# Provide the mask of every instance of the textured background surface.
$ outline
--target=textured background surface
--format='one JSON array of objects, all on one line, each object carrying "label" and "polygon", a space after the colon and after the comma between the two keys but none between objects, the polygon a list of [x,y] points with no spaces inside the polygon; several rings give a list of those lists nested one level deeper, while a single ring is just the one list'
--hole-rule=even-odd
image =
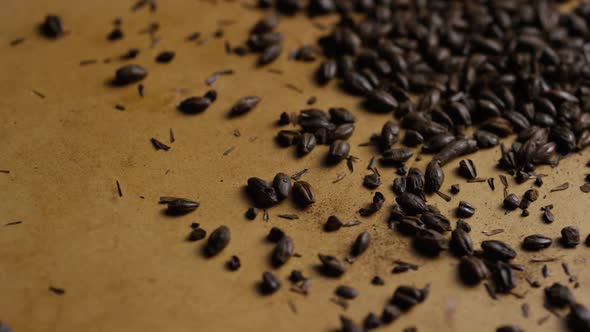
[{"label": "textured background surface", "polygon": [[[493,302],[482,287],[466,288],[456,281],[456,260],[445,253],[438,260],[416,256],[408,246],[408,239],[388,230],[385,221],[394,196],[389,187],[395,175],[391,169],[381,168],[386,207],[374,217],[360,219],[363,224],[331,234],[321,233],[321,224],[333,213],[348,221],[358,217],[356,211],[371,200],[373,193],[361,186],[367,163],[374,152],[371,147],[356,147],[379,129],[388,116],[367,114],[357,107],[357,100],[340,94],[334,85],[317,89],[309,77],[316,66],[286,61],[286,51],[313,41],[320,31],[307,25],[307,18],[285,19],[278,30],[287,33],[284,56],[270,67],[285,71],[282,76],[253,68],[254,57],[225,56],[223,39],[213,39],[201,46],[183,40],[190,32],[199,31],[208,36],[216,30],[219,20],[238,20],[225,29],[225,39],[237,46],[260,14],[237,3],[171,0],[161,3],[158,13],[130,12],[131,1],[29,1],[5,0],[0,15],[0,143],[0,169],[10,170],[10,174],[0,174],[0,224],[21,220],[21,225],[0,227],[0,319],[18,331],[217,331],[240,330],[331,331],[339,326],[338,315],[343,313],[359,321],[370,311],[379,312],[397,285],[432,283],[430,298],[387,329],[397,330],[414,325],[421,331],[491,331],[500,324],[515,323],[530,331],[563,329],[562,321],[542,308],[542,289],[530,289],[524,279],[525,275],[546,285],[555,281],[568,282],[559,264],[566,260],[582,285],[574,292],[579,300],[590,306],[590,248],[583,246],[567,251],[556,245],[539,255],[521,253],[514,262],[527,264],[527,273],[519,273],[517,293],[527,293],[524,300],[509,295]],[[584,237],[588,234],[589,195],[579,191],[590,155],[589,151],[566,158],[558,169],[539,168],[548,175],[528,218],[521,218],[517,212],[505,215],[500,207],[502,192],[494,166],[500,152],[496,149],[476,154],[475,162],[481,177],[496,176],[496,190],[492,192],[486,183],[467,184],[453,175],[457,161],[446,166],[445,192],[454,183],[461,183],[461,192],[448,204],[435,195],[428,200],[449,215],[461,198],[477,206],[477,214],[470,219],[476,244],[487,237],[480,232],[500,228],[506,231],[493,237],[517,247],[524,235],[539,233],[557,237],[562,226],[579,225]],[[345,106],[357,113],[357,129],[351,140],[353,155],[360,158],[352,175],[344,163],[327,169],[321,164],[328,147],[319,147],[303,159],[295,158],[293,149],[279,149],[272,139],[278,130],[273,124],[282,111],[299,111],[312,94],[318,97],[317,107]],[[250,175],[271,179],[276,172],[294,173],[304,168],[311,170],[304,178],[316,188],[319,201],[310,209],[298,212],[288,201],[270,210],[270,222],[244,220],[243,213],[250,206],[241,189]],[[274,272],[285,281],[280,292],[268,298],[257,295],[255,286],[263,271],[269,269],[268,256],[273,247],[263,240],[273,224],[282,228],[295,239],[296,252],[302,255]],[[142,49],[136,61],[149,69],[145,98],[139,98],[136,86],[115,89],[105,85],[122,61],[79,67],[79,60],[112,57],[125,53],[130,46]],[[339,281],[316,276],[317,252],[344,257],[354,237],[367,228],[374,239],[370,248]],[[184,240],[194,220],[209,232],[223,223],[231,228],[233,237],[228,249],[209,261],[199,255],[203,242],[189,243]],[[186,116],[175,110],[175,105],[190,95],[202,95],[206,90],[204,79],[219,69],[234,69],[237,75],[220,77],[215,85],[220,99],[202,115]],[[173,218],[165,216],[156,201],[161,194],[199,199],[202,207],[187,216]],[[47,13],[60,14],[71,34],[58,41],[46,41],[36,34],[35,27]],[[247,116],[229,120],[224,117],[228,109],[240,96],[252,94],[264,97],[260,105]],[[309,297],[290,292],[286,277],[294,267],[315,278]],[[330,301],[334,288],[340,284],[355,286],[361,294],[345,311]],[[151,22],[160,22],[162,43],[152,50],[148,36],[137,33]],[[421,264],[420,271],[391,276],[394,258]],[[112,43],[104,40],[116,16],[123,18],[124,40]],[[155,137],[168,144],[168,129],[173,127],[177,140],[170,151],[155,151],[148,139]],[[549,264],[551,277],[543,281],[540,264],[528,264],[532,257],[560,257],[559,261]],[[553,203],[556,222],[547,226],[540,220],[540,206]],[[169,49],[178,53],[170,65],[156,64],[153,59],[158,52]],[[243,269],[230,274],[223,265],[234,253],[242,259]],[[380,287],[370,286],[370,279],[376,274],[383,276],[387,285]],[[569,180],[571,187],[566,191],[549,193],[549,189]],[[524,319],[519,308],[524,301],[531,306],[531,318]],[[531,185],[511,183],[510,189],[520,195]],[[298,213],[301,219],[290,221],[278,218],[279,213]],[[62,297],[48,291],[49,285],[67,289]],[[22,45],[9,47],[8,42],[18,37],[28,37]],[[347,174],[342,182],[331,184],[340,171]],[[115,181],[120,180],[124,196],[118,198]],[[304,90],[302,94],[285,87],[288,82]],[[536,322],[549,314],[549,319],[540,328]],[[126,112],[113,109],[117,103],[127,106]],[[31,92],[36,89],[47,96],[43,100]],[[290,300],[298,310],[295,314],[289,306]],[[238,128],[241,138],[231,134]],[[225,157],[223,151],[236,147]]]}]

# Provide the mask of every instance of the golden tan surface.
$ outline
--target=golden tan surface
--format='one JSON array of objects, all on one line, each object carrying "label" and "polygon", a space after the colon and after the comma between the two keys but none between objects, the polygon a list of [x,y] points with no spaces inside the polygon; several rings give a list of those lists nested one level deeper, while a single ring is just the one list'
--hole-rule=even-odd
[{"label": "golden tan surface", "polygon": [[[483,285],[470,289],[460,285],[455,274],[457,261],[445,252],[438,260],[416,256],[408,246],[409,240],[387,229],[385,221],[394,197],[389,187],[395,175],[391,169],[381,168],[386,207],[374,217],[360,218],[356,211],[371,200],[373,193],[360,186],[373,149],[357,146],[379,129],[388,116],[363,113],[357,106],[357,99],[340,94],[334,86],[315,88],[309,74],[318,66],[286,61],[286,53],[297,46],[313,42],[320,31],[309,27],[305,18],[285,19],[278,29],[287,35],[283,57],[269,67],[284,70],[283,76],[254,68],[255,57],[225,56],[223,39],[212,39],[200,47],[183,39],[194,30],[210,36],[220,20],[238,20],[225,29],[225,38],[237,46],[260,14],[237,3],[178,0],[162,1],[158,13],[129,11],[132,1],[35,1],[4,0],[0,17],[0,143],[0,169],[10,170],[9,174],[0,173],[0,224],[22,220],[20,225],[0,226],[0,319],[17,331],[332,331],[339,326],[338,315],[343,313],[359,321],[370,311],[379,313],[397,285],[432,283],[430,297],[384,331],[399,331],[413,325],[420,331],[492,331],[501,324],[514,323],[529,331],[563,331],[563,321],[542,308],[542,289],[531,289],[523,279],[527,275],[546,286],[555,281],[568,283],[559,261],[548,263],[552,277],[543,280],[540,264],[528,264],[531,257],[563,257],[582,285],[573,292],[580,301],[590,306],[590,249],[583,245],[569,251],[555,245],[540,254],[520,253],[515,262],[527,265],[527,272],[518,274],[517,294],[527,293],[524,300],[508,295],[495,302],[486,293]],[[540,233],[557,237],[562,226],[578,225],[584,238],[589,232],[590,196],[579,191],[590,155],[589,151],[566,158],[557,169],[539,168],[548,175],[528,218],[520,218],[518,211],[505,215],[500,206],[503,192],[494,167],[500,151],[496,149],[478,153],[475,161],[481,177],[496,176],[496,190],[492,192],[485,182],[468,184],[454,175],[455,161],[446,166],[445,192],[453,183],[461,183],[461,191],[450,204],[433,195],[428,200],[450,216],[460,199],[470,200],[478,209],[470,220],[474,243],[493,237],[517,247],[525,234]],[[318,97],[317,107],[345,106],[357,113],[357,129],[351,140],[353,155],[360,158],[352,175],[343,163],[327,169],[321,164],[328,147],[320,146],[305,158],[295,159],[293,149],[279,149],[273,139],[278,130],[273,124],[282,111],[300,111],[311,94]],[[308,167],[311,171],[304,178],[316,188],[319,201],[311,208],[299,212],[287,201],[270,210],[270,222],[246,221],[243,215],[249,204],[242,191],[248,177],[257,176],[270,180],[279,170],[291,174]],[[274,224],[294,238],[296,251],[302,255],[274,272],[284,281],[281,291],[269,297],[259,296],[255,287],[263,271],[271,269],[267,258],[273,247],[263,239]],[[142,49],[135,62],[149,68],[145,99],[138,96],[136,85],[115,89],[105,85],[123,61],[79,67],[79,60],[112,57],[125,53],[130,46]],[[370,249],[354,263],[339,281],[319,277],[314,268],[318,251],[344,257],[356,235],[367,228],[373,239]],[[184,241],[194,220],[209,232],[221,224],[229,226],[233,237],[226,251],[209,261],[199,254],[204,241],[193,243]],[[186,117],[174,108],[184,98],[206,92],[205,78],[219,69],[235,69],[236,75],[220,77],[214,86],[220,96],[204,114]],[[199,199],[201,207],[189,215],[172,218],[164,215],[157,199],[164,194]],[[56,42],[38,37],[35,27],[47,13],[60,14],[71,34]],[[260,106],[244,117],[228,120],[225,116],[230,106],[243,95],[262,95]],[[296,268],[315,278],[308,297],[289,292],[288,273]],[[334,288],[341,284],[355,286],[361,294],[344,310],[330,301]],[[363,224],[331,234],[321,232],[321,225],[331,213],[347,220],[359,218]],[[137,34],[151,22],[160,22],[162,42],[152,50],[148,36]],[[110,42],[104,40],[116,16],[123,17],[124,41]],[[396,258],[420,264],[420,270],[397,275],[389,273]],[[155,151],[148,139],[155,137],[168,144],[168,128],[173,128],[177,139],[169,152]],[[553,202],[556,222],[548,226],[541,221],[539,207]],[[177,56],[169,65],[156,64],[153,59],[161,50],[176,50]],[[226,272],[224,264],[234,253],[242,259],[242,270]],[[533,183],[511,184],[510,190],[520,195]],[[369,285],[375,273],[384,277],[387,285],[380,287]],[[549,193],[550,189],[568,180],[572,184],[567,191]],[[531,317],[524,319],[519,308],[524,301],[531,306]],[[291,221],[278,218],[279,213],[298,213],[301,219]],[[503,228],[503,233],[487,238],[481,231]],[[11,48],[8,41],[24,35],[25,43]],[[63,297],[48,291],[49,285],[66,289]],[[331,183],[341,171],[348,174],[340,183]],[[288,82],[302,89],[303,95],[285,87]],[[124,196],[118,197],[115,181],[120,181]],[[127,111],[114,110],[114,104],[125,104]],[[540,327],[536,322],[549,314],[550,318]],[[41,100],[31,90],[41,91],[47,97]],[[238,128],[241,138],[231,134]],[[229,156],[222,153],[235,146]]]}]

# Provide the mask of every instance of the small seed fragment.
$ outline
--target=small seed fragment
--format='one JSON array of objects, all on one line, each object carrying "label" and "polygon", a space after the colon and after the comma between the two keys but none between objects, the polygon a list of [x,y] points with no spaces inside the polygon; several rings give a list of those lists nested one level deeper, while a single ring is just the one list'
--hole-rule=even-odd
[{"label": "small seed fragment", "polygon": [[366,175],[363,180],[363,186],[369,189],[374,189],[378,188],[381,184],[381,179],[379,175],[375,173],[367,175]]},{"label": "small seed fragment", "polygon": [[275,243],[277,243],[286,236],[283,230],[275,226],[273,226],[269,232],[266,238],[269,241]]},{"label": "small seed fragment", "polygon": [[48,38],[56,38],[60,37],[64,35],[64,30],[62,21],[60,17],[55,15],[47,15],[44,21],[40,27],[42,34]]},{"label": "small seed fragment", "polygon": [[549,224],[554,222],[555,220],[554,216],[552,213],[550,208],[544,208],[543,211],[543,218],[545,222]]},{"label": "small seed fragment", "polygon": [[561,231],[561,236],[560,241],[562,245],[563,246],[567,248],[572,248],[577,246],[580,242],[580,235],[579,230],[577,227],[571,226],[566,226],[568,227],[564,227]]},{"label": "small seed fragment", "polygon": [[323,228],[326,232],[331,232],[339,230],[343,225],[343,224],[338,217],[334,216],[329,216]]},{"label": "small seed fragment", "polygon": [[366,207],[359,209],[359,214],[362,216],[368,216],[372,215],[381,209],[382,206],[385,201],[385,199],[384,195],[380,192],[375,192],[372,202]]},{"label": "small seed fragment", "polygon": [[457,220],[456,227],[457,228],[463,229],[465,232],[470,233],[471,231],[471,227],[467,222],[462,219],[458,219],[460,220]]},{"label": "small seed fragment", "polygon": [[171,51],[164,51],[160,53],[159,53],[155,60],[159,63],[167,63],[171,62],[174,58],[175,56],[175,52]]},{"label": "small seed fragment", "polygon": [[259,286],[262,294],[269,295],[279,290],[281,286],[281,281],[272,273],[267,271],[263,273],[262,277],[262,281]]},{"label": "small seed fragment", "polygon": [[303,274],[300,270],[292,270],[289,277],[289,280],[294,283],[297,283],[306,279]]},{"label": "small seed fragment", "polygon": [[204,239],[206,236],[206,231],[202,229],[197,227],[192,230],[188,237],[188,241],[194,242],[197,241]]},{"label": "small seed fragment", "polygon": [[530,189],[526,191],[524,195],[524,198],[531,202],[533,202],[537,200],[539,196],[539,194],[537,190],[535,189]]},{"label": "small seed fragment", "polygon": [[226,264],[227,269],[231,271],[236,271],[240,269],[241,267],[241,262],[238,256],[233,255],[230,259]]},{"label": "small seed fragment", "polygon": [[374,285],[384,285],[385,283],[383,279],[379,276],[374,276],[371,280],[371,284]]},{"label": "small seed fragment", "polygon": [[246,218],[250,220],[254,220],[257,216],[259,212],[258,208],[252,207],[248,209],[245,214]]},{"label": "small seed fragment", "polygon": [[293,256],[294,252],[294,246],[292,238],[287,236],[283,236],[278,242],[272,254],[272,264],[276,267],[282,266]]},{"label": "small seed fragment", "polygon": [[276,139],[277,143],[283,147],[288,147],[290,146],[298,143],[301,137],[300,133],[296,131],[286,130],[282,130],[277,133]]}]

